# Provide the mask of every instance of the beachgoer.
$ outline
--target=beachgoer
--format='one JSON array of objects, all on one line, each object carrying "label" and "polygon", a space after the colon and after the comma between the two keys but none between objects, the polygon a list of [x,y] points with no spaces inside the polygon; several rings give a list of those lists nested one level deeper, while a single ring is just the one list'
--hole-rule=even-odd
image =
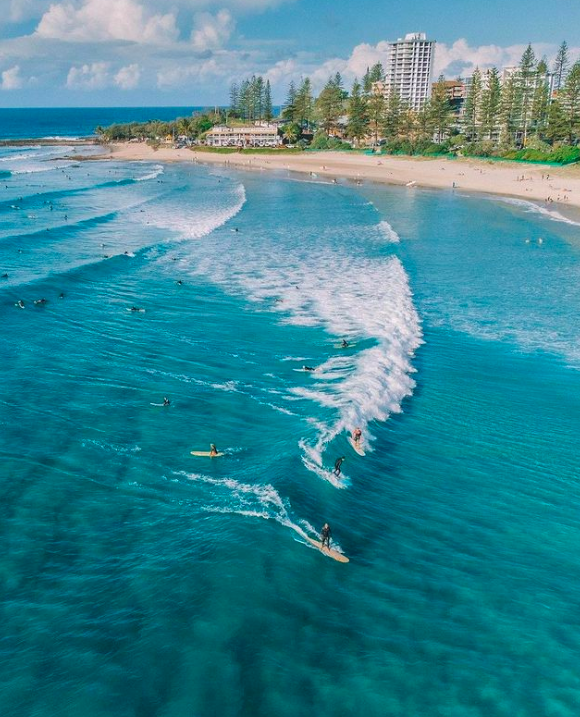
[{"label": "beachgoer", "polygon": [[321,541],[323,549],[325,546],[330,550],[330,545],[331,531],[330,526],[326,522],[321,531]]},{"label": "beachgoer", "polygon": [[361,429],[357,427],[352,433],[352,438],[355,443],[355,444],[359,444],[361,441],[362,437],[362,433]]},{"label": "beachgoer", "polygon": [[169,406],[171,403],[171,401],[166,397],[164,397],[163,402],[163,406]]},{"label": "beachgoer", "polygon": [[218,454],[218,452],[215,444],[211,443],[213,444],[210,444],[210,456],[217,456]]},{"label": "beachgoer", "polygon": [[338,458],[335,462],[334,471],[335,476],[340,476],[341,472],[341,466],[346,457],[343,456]]}]

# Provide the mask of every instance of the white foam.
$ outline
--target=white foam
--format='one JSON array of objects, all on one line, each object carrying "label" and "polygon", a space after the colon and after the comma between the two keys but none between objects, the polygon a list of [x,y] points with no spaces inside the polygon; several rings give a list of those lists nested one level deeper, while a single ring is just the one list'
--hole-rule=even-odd
[{"label": "white foam", "polygon": [[[257,484],[243,483],[231,478],[214,478],[206,475],[182,471],[174,473],[190,480],[206,484],[212,487],[211,502],[203,506],[203,511],[225,514],[234,514],[246,517],[273,520],[297,533],[306,545],[311,545],[307,542],[310,536],[318,537],[317,531],[307,520],[293,518],[289,501],[283,499],[271,484]],[[336,550],[341,551],[339,544],[333,541],[332,546]]]},{"label": "white foam", "polygon": [[575,221],[563,215],[559,212],[553,209],[549,209],[536,203],[525,200],[512,198],[493,198],[499,201],[516,206],[522,207],[527,212],[539,214],[551,220],[576,226],[580,226],[580,222]]},{"label": "white foam", "polygon": [[378,224],[378,228],[381,234],[388,242],[393,243],[400,243],[400,237],[387,220],[383,220]]},{"label": "white foam", "polygon": [[141,222],[171,231],[175,241],[182,241],[190,239],[198,239],[207,235],[234,217],[242,208],[246,200],[245,190],[242,184],[237,184],[229,187],[221,184],[219,194],[208,191],[197,197],[197,201],[191,205],[169,198],[160,205],[156,204],[147,206],[144,211],[135,216]]},{"label": "white foam", "polygon": [[162,165],[155,165],[152,171],[140,177],[136,177],[136,181],[140,182],[143,181],[149,181],[155,179],[164,173],[164,169]]}]

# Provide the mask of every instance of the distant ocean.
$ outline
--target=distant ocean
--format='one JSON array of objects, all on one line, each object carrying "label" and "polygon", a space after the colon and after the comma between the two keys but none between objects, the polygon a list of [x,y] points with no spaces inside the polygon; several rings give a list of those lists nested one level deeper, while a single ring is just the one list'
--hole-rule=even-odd
[{"label": "distant ocean", "polygon": [[[248,172],[189,163],[76,161],[87,149],[32,145],[0,148],[0,589],[1,593],[0,710],[2,717],[217,717],[578,717],[580,632],[580,226],[532,203],[439,191],[322,181],[281,172]],[[83,135],[100,123],[160,116],[159,110],[109,110],[0,112],[13,136]],[[334,562],[307,543],[327,520],[349,564]],[[359,458],[346,439],[355,426],[362,428],[368,455]],[[190,450],[208,450],[211,442],[227,454],[221,458],[193,457]],[[331,470],[339,456],[346,456],[339,478]],[[172,108],[165,117],[181,115],[188,108]]]},{"label": "distant ocean", "polygon": [[4,108],[0,109],[0,139],[57,138],[75,138],[93,135],[97,126],[105,126],[119,122],[142,122],[153,119],[168,121],[178,117],[191,115],[194,111],[202,111],[202,107],[139,107],[116,108],[105,108]]}]

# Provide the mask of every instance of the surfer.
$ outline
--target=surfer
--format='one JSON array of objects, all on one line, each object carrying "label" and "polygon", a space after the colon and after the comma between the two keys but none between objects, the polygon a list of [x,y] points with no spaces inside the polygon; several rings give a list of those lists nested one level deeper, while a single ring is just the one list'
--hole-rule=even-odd
[{"label": "surfer", "polygon": [[170,399],[169,399],[166,397],[164,397],[163,402],[163,406],[169,406],[171,403]]},{"label": "surfer", "polygon": [[18,303],[17,301],[16,306],[22,309],[26,308],[22,300],[18,300]]},{"label": "surfer", "polygon": [[210,456],[216,456],[218,455],[218,451],[216,445],[214,444],[210,444]]},{"label": "surfer", "polygon": [[132,306],[130,310],[132,312],[139,312],[143,310],[138,307]]},{"label": "surfer", "polygon": [[58,297],[59,299],[63,299],[65,296],[64,292],[61,292]]},{"label": "surfer", "polygon": [[341,466],[346,457],[343,456],[338,458],[335,462],[334,469],[334,473],[337,477],[341,475]]},{"label": "surfer", "polygon": [[341,343],[341,347],[343,348],[347,348],[349,346],[349,342],[345,339],[343,339]]},{"label": "surfer", "polygon": [[362,437],[362,432],[360,428],[356,428],[352,433],[352,439],[355,444],[360,445]]},{"label": "surfer", "polygon": [[176,284],[180,286],[184,284],[183,283],[182,280],[178,280],[177,279]]},{"label": "surfer", "polygon": [[40,298],[42,299],[36,300],[34,301],[34,305],[42,305],[47,303],[47,300],[44,298]]},{"label": "surfer", "polygon": [[316,370],[316,368],[315,367],[311,367],[306,365],[303,365],[303,370],[305,371],[312,372]]},{"label": "surfer", "polygon": [[331,530],[329,524],[325,523],[321,531],[321,541],[323,549],[326,546],[330,551],[330,546]]},{"label": "surfer", "polygon": [[4,279],[8,279],[9,277],[8,273],[4,273],[1,278]]}]

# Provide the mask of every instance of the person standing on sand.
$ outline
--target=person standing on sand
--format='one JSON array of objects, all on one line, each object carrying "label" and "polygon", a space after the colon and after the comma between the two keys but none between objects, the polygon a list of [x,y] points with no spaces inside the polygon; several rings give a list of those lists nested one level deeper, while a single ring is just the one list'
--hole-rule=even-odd
[{"label": "person standing on sand", "polygon": [[330,546],[331,530],[329,524],[325,523],[321,531],[321,543],[323,548],[326,547],[330,550]]}]

